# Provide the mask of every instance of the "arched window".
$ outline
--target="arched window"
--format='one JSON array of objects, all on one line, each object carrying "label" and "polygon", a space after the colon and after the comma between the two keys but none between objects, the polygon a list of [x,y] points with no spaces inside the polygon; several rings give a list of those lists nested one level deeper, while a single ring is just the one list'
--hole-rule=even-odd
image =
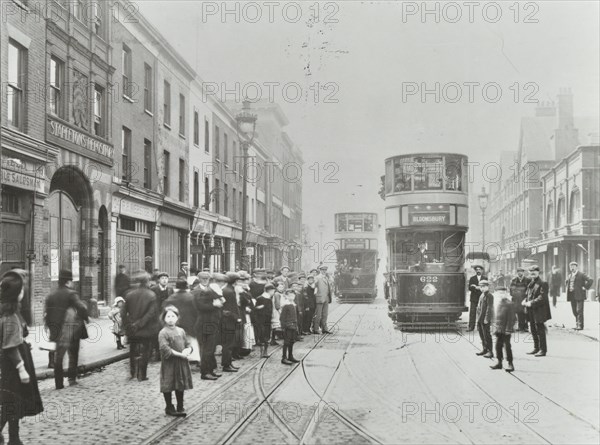
[{"label": "arched window", "polygon": [[561,195],[558,201],[557,206],[557,222],[556,227],[561,228],[559,227],[563,227],[566,223],[566,218],[565,199],[564,195]]},{"label": "arched window", "polygon": [[573,224],[581,220],[581,195],[579,189],[574,189],[571,195],[569,213],[569,223]]},{"label": "arched window", "polygon": [[552,201],[551,200],[548,204],[547,208],[546,219],[546,230],[550,230],[554,229],[554,206]]}]

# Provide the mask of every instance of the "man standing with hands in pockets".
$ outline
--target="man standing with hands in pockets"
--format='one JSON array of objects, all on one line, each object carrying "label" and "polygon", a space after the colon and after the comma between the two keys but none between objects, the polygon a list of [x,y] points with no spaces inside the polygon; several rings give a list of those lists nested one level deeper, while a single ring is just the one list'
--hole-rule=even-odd
[{"label": "man standing with hands in pockets", "polygon": [[315,280],[315,289],[316,307],[313,322],[313,333],[320,334],[320,328],[324,334],[331,334],[327,327],[328,306],[332,301],[332,285],[327,274],[328,267],[322,264],[319,268],[320,273]]}]

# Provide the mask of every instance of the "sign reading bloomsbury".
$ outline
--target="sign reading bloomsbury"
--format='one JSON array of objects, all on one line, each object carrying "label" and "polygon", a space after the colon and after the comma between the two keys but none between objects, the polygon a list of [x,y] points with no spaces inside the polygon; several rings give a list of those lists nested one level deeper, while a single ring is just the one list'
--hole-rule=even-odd
[{"label": "sign reading bloomsbury", "polygon": [[48,116],[47,140],[52,142],[69,150],[81,153],[83,148],[86,152],[82,154],[106,163],[112,165],[113,160],[114,148],[110,145],[103,142],[99,139],[93,137],[80,131],[75,127],[63,122],[57,120]]},{"label": "sign reading bloomsbury", "polygon": [[409,225],[446,225],[450,224],[450,217],[448,205],[411,205],[409,208]]}]

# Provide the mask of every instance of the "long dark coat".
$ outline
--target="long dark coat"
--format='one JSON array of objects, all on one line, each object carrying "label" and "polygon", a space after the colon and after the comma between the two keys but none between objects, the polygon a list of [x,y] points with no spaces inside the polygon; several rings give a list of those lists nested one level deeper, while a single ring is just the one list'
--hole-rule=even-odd
[{"label": "long dark coat", "polygon": [[[261,295],[256,299],[255,310],[255,324],[256,340],[257,344],[266,344],[270,341],[271,327],[271,322],[273,307],[273,303],[272,298],[267,298]],[[258,306],[264,306],[259,309]]]},{"label": "long dark coat", "polygon": [[197,288],[192,292],[193,302],[194,305],[198,314],[195,326],[196,336],[199,342],[203,335],[217,334],[220,329],[221,315],[222,309],[212,305],[214,300],[222,297],[209,287],[205,289]]},{"label": "long dark coat", "polygon": [[161,286],[157,284],[157,285],[151,287],[150,289],[156,294],[158,302],[159,307],[163,308],[163,303],[172,295],[174,291],[172,287],[168,286],[163,290],[159,287]]},{"label": "long dark coat", "polygon": [[527,301],[531,303],[531,307],[525,307],[525,313],[533,313],[535,323],[542,323],[551,319],[551,314],[548,296],[549,287],[547,282],[543,281],[540,276],[529,283],[527,290]]},{"label": "long dark coat", "polygon": [[516,277],[511,280],[510,287],[510,293],[513,298],[512,302],[514,306],[517,313],[521,313],[524,312],[524,308],[522,304],[523,299],[526,298],[526,294],[527,288],[531,280],[525,276],[521,279]]},{"label": "long dark coat", "polygon": [[126,295],[122,313],[123,325],[126,332],[129,338],[157,338],[159,332],[161,327],[159,320],[159,309],[155,293],[147,287],[139,287],[131,289]]},{"label": "long dark coat", "polygon": [[515,316],[515,307],[511,301],[507,298],[505,299],[501,299],[496,312],[495,321],[495,334],[510,334],[514,332]]},{"label": "long dark coat", "polygon": [[61,286],[56,290],[47,296],[45,304],[45,311],[44,322],[49,331],[49,341],[54,342],[58,342],[63,332],[67,311],[70,307],[77,312],[75,323],[67,327],[70,337],[75,338],[81,338],[80,334],[84,327],[83,321],[89,321],[87,307],[80,299],[77,293],[73,289]]},{"label": "long dark coat", "polygon": [[477,275],[473,275],[469,280],[470,302],[475,303],[477,303],[481,294],[481,290],[475,288],[479,285],[479,281],[488,279],[483,274],[478,282]]}]

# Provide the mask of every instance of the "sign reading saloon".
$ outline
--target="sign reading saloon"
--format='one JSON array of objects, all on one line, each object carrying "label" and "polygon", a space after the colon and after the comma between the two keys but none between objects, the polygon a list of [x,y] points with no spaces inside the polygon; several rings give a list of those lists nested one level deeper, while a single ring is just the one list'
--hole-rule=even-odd
[{"label": "sign reading saloon", "polygon": [[112,165],[114,152],[114,148],[98,139],[86,134],[67,124],[59,121],[51,117],[48,117],[47,136],[47,140],[62,146],[72,151],[81,152],[81,148],[86,150],[95,158]]}]

